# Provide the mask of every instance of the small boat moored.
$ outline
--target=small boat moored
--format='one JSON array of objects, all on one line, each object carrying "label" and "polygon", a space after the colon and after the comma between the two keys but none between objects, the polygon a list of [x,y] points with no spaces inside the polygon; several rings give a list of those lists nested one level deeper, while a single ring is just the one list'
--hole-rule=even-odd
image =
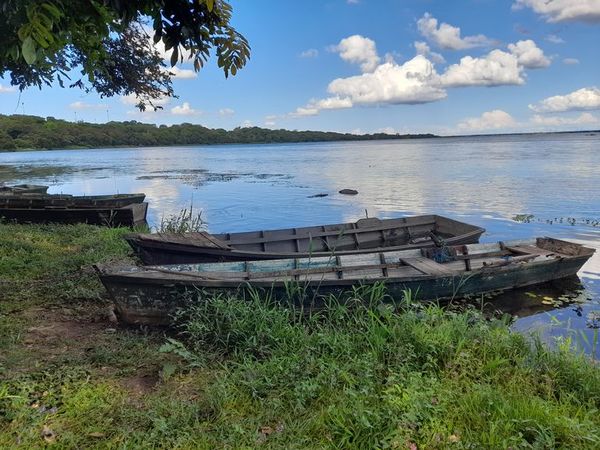
[{"label": "small boat moored", "polygon": [[151,265],[295,258],[355,254],[382,250],[389,251],[417,248],[432,247],[442,242],[446,245],[455,245],[476,243],[485,229],[438,215],[425,215],[412,217],[388,219],[368,218],[349,223],[322,225],[296,228],[217,234],[211,234],[206,232],[184,233],[137,233],[124,237],[143,262]]},{"label": "small boat moored", "polygon": [[33,193],[20,194],[0,193],[0,208],[44,208],[49,207],[82,208],[117,208],[129,205],[143,202],[145,198],[145,193],[105,195],[76,196],[65,194],[43,194]]},{"label": "small boat moored", "polygon": [[53,206],[42,208],[10,208],[0,207],[0,217],[8,221],[13,221],[19,223],[61,223],[65,224],[84,223],[96,225],[116,227],[121,226],[133,227],[146,224],[146,218],[148,203],[142,202],[119,207],[53,207]]},{"label": "small boat moored", "polygon": [[11,194],[44,194],[48,191],[48,186],[43,185],[25,184],[21,184],[17,185],[7,186],[4,185],[0,186],[0,194],[8,193]]},{"label": "small boat moored", "polygon": [[202,301],[207,296],[219,293],[236,295],[250,289],[256,289],[270,295],[275,300],[300,304],[308,308],[322,308],[324,298],[330,294],[342,296],[354,286],[384,282],[391,298],[401,299],[404,291],[410,289],[419,300],[459,298],[465,295],[511,289],[574,276],[595,251],[582,245],[550,238],[537,239],[425,249],[415,249],[386,252],[374,252],[351,255],[273,260],[138,267],[97,267],[100,278],[113,300],[121,320],[128,323],[164,325],[170,323],[172,313],[179,307]]}]

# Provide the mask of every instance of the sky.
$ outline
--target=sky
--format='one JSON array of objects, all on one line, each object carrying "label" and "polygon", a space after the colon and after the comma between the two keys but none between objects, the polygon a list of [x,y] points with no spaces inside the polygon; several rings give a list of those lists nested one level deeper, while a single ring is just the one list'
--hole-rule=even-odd
[{"label": "sky", "polygon": [[21,93],[10,87],[7,79],[0,79],[0,114],[27,114],[101,123],[111,120],[132,120],[159,124],[194,123],[210,127],[230,129],[241,126],[364,133],[435,133],[440,135],[600,129],[600,0],[324,0],[320,1],[232,0],[234,26],[251,42],[251,58],[246,67],[227,80],[213,58],[196,74],[188,62],[178,65],[174,85],[177,98],[163,100],[163,111],[139,113],[135,108],[136,99],[123,97],[104,98],[75,89],[31,88]]}]

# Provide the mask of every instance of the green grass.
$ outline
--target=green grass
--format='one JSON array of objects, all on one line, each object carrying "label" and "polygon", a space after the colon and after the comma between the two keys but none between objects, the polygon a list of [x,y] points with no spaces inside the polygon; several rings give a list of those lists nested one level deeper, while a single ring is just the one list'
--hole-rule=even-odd
[{"label": "green grass", "polygon": [[280,307],[254,294],[244,299],[216,297],[178,314],[174,331],[120,328],[94,316],[108,301],[89,266],[99,261],[128,260],[128,250],[119,237],[126,231],[83,226],[68,227],[0,225],[0,279],[18,287],[9,294],[3,289],[0,313],[0,448],[314,448],[570,448],[600,448],[600,369],[565,342],[553,351],[536,341],[510,331],[506,320],[484,318],[477,310],[449,311],[435,305],[421,306],[408,293],[405,301],[394,307],[388,305],[384,286],[354,291],[354,303],[342,304],[331,298],[329,308],[313,313]]}]

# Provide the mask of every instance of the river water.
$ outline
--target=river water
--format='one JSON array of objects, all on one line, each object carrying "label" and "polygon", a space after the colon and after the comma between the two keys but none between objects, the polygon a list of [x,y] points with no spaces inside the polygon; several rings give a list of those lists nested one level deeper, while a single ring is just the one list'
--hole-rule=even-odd
[{"label": "river water", "polygon": [[[49,184],[51,193],[89,194],[145,192],[150,203],[149,224],[156,227],[162,219],[187,207],[199,212],[211,232],[236,231],[352,221],[365,216],[383,218],[430,213],[448,216],[487,228],[481,242],[550,235],[600,248],[600,204],[600,133],[531,135],[426,139],[389,141],[137,148],[0,153],[0,183],[23,182]],[[571,338],[573,343],[600,357],[600,344],[595,344],[600,323],[600,255],[599,251],[578,273],[581,280],[506,293],[489,300],[494,307],[519,316],[514,325],[516,330],[539,333],[546,341]],[[511,220],[518,214],[534,215],[527,224]],[[345,188],[357,189],[357,196],[340,195],[338,191]],[[565,302],[565,294],[576,301]]]}]

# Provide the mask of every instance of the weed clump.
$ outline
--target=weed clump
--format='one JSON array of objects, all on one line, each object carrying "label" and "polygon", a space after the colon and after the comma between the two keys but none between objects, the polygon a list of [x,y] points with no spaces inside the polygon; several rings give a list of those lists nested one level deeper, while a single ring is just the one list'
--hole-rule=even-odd
[{"label": "weed clump", "polygon": [[[375,295],[367,289],[357,290],[349,303],[330,298],[326,308],[311,313],[275,304],[254,294],[244,299],[215,297],[179,316],[186,353],[181,354],[195,364],[209,365],[217,361],[224,367],[224,374],[215,382],[212,399],[220,412],[214,426],[238,430],[219,437],[230,445],[248,445],[261,424],[285,424],[286,431],[269,437],[272,443],[361,448],[408,448],[412,443],[424,448],[444,448],[452,444],[477,448],[582,448],[600,446],[600,421],[595,412],[600,404],[600,371],[581,355],[564,346],[555,351],[538,344],[532,346],[526,337],[511,332],[505,320],[484,318],[478,311],[450,312],[436,305],[420,305],[413,302],[409,292],[401,304],[393,305],[385,301],[385,290],[378,289],[380,294]],[[243,411],[253,411],[250,416],[238,416]]]}]

